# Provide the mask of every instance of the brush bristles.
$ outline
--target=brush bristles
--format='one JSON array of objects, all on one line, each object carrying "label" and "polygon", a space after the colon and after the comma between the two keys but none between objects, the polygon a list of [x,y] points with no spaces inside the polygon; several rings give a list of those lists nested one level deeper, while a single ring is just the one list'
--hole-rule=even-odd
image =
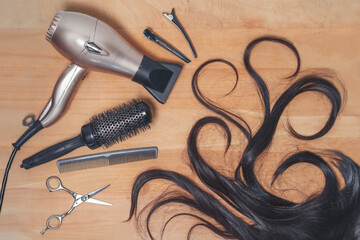
[{"label": "brush bristles", "polygon": [[118,106],[92,117],[90,121],[91,130],[94,137],[97,143],[102,146],[107,147],[125,140],[131,137],[135,136],[141,132],[146,130],[150,128],[149,124],[151,121],[151,115],[150,108],[143,101],[133,100],[128,103]]}]

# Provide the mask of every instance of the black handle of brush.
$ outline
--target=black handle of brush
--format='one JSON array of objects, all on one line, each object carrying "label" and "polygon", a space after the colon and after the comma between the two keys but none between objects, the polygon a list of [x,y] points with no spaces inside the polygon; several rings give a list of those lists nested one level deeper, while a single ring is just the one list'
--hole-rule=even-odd
[{"label": "black handle of brush", "polygon": [[85,145],[82,135],[78,135],[78,136],[73,138],[69,140],[64,141],[45,149],[38,153],[24,160],[23,161],[20,167],[24,168],[25,169],[29,169],[34,167],[45,163],[60,157],[80,147]]}]

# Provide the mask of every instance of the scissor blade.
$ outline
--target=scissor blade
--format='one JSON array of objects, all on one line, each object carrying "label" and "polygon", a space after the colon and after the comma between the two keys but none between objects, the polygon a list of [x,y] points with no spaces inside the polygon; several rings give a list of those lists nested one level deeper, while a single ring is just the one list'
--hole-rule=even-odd
[{"label": "scissor blade", "polygon": [[[111,206],[112,204],[107,202],[92,198],[87,198],[89,199],[85,202],[91,203],[103,205],[106,205]],[[78,194],[77,194],[75,199],[80,199],[85,195]]]},{"label": "scissor blade", "polygon": [[112,204],[110,203],[99,200],[93,198],[89,198],[86,202],[91,203],[103,205],[112,206]]},{"label": "scissor blade", "polygon": [[85,197],[87,199],[82,201],[85,201],[86,202],[90,199],[95,195],[102,191],[108,187],[110,186],[110,184],[106,186],[96,190],[90,193],[83,196],[82,199]]}]

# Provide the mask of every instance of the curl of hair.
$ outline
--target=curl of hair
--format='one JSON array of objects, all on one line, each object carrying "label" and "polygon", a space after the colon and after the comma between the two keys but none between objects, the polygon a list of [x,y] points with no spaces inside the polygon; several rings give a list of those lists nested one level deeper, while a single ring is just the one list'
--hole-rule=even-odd
[{"label": "curl of hair", "polygon": [[[314,92],[324,95],[331,105],[331,111],[325,124],[319,131],[309,136],[305,136],[298,133],[289,125],[289,131],[292,136],[301,140],[312,140],[324,136],[333,126],[341,108],[342,102],[341,94],[330,80],[320,75],[312,74],[301,77],[282,93],[271,108],[268,88],[263,80],[250,64],[250,58],[251,52],[256,45],[265,41],[279,43],[289,48],[295,55],[297,59],[297,66],[295,72],[289,77],[296,77],[300,69],[300,59],[299,54],[294,45],[289,41],[276,37],[269,36],[256,39],[249,43],[244,54],[244,61],[246,70],[255,81],[264,109],[264,116],[262,124],[254,134],[244,119],[214,104],[201,93],[198,86],[198,77],[201,70],[209,64],[216,62],[224,63],[232,68],[236,75],[236,86],[238,79],[237,69],[230,62],[220,59],[210,60],[201,65],[194,74],[192,82],[192,88],[195,96],[204,106],[237,126],[245,136],[248,142],[234,172],[233,178],[229,178],[210,166],[201,155],[197,146],[197,137],[201,129],[208,124],[214,124],[223,129],[226,135],[227,145],[226,150],[231,146],[231,132],[225,121],[217,117],[206,117],[197,121],[189,133],[187,144],[187,151],[191,165],[198,178],[207,188],[207,192],[184,175],[171,171],[167,171],[158,169],[145,171],[138,176],[134,183],[131,194],[131,206],[129,220],[135,215],[140,191],[145,184],[156,179],[164,179],[175,184],[183,190],[177,194],[164,193],[150,206],[146,221],[148,235],[153,239],[149,225],[152,215],[161,207],[173,203],[187,206],[195,210],[194,213],[178,213],[169,218],[162,230],[162,234],[169,222],[180,216],[189,216],[199,221],[188,231],[188,238],[195,227],[204,227],[218,235],[228,239],[257,240],[271,240],[275,239],[288,240],[326,240],[330,239],[343,240],[360,239],[360,168],[353,160],[339,151],[325,150],[321,154],[308,151],[299,151],[287,157],[278,167],[273,176],[273,182],[290,167],[296,164],[306,163],[314,166],[321,170],[325,178],[325,185],[320,193],[299,203],[294,202],[276,196],[264,189],[255,176],[254,167],[256,161],[263,152],[269,147],[281,115],[289,103],[297,96],[307,92]],[[345,186],[340,188],[334,168],[338,170],[344,180]]]}]

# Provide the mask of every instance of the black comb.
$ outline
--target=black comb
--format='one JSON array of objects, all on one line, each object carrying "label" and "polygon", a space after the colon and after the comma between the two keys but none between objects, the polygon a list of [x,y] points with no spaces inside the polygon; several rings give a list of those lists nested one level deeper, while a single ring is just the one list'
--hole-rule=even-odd
[{"label": "black comb", "polygon": [[37,166],[60,157],[82,146],[86,145],[91,149],[95,149],[101,146],[108,147],[116,143],[118,143],[138,134],[140,132],[150,128],[149,124],[151,121],[151,112],[149,106],[141,101],[133,100],[128,103],[121,105],[92,117],[89,124],[84,125],[81,130],[81,134],[69,140],[67,140],[52,146],[24,160],[23,161],[20,167],[27,169]]}]

